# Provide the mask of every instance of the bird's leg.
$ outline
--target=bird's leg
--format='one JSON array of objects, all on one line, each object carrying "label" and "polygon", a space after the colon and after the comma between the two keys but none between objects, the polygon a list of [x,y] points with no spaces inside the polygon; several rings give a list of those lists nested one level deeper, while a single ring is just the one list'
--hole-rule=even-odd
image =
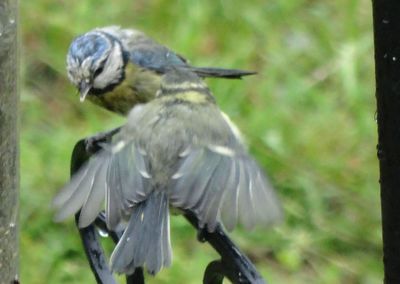
[{"label": "bird's leg", "polygon": [[218,284],[222,283],[224,277],[226,277],[233,283],[251,283],[264,284],[266,283],[257,271],[255,267],[247,257],[231,240],[220,225],[216,227],[215,231],[210,233],[206,228],[200,228],[198,219],[191,211],[185,211],[185,218],[198,230],[200,237],[200,241],[207,241],[220,255],[222,259],[211,262],[208,266],[204,274],[203,283],[210,284]]},{"label": "bird's leg", "polygon": [[[107,226],[106,226],[104,213],[100,213],[94,224],[92,224],[85,228],[79,228],[78,225],[80,211],[75,216],[77,225],[85,252],[92,271],[96,279],[97,283],[104,284],[112,284],[116,283],[105,259],[104,252],[102,248],[96,231],[95,224],[102,230],[108,233],[115,243],[118,242],[123,232],[115,232],[108,230]],[[119,131],[119,127],[108,132],[104,132],[94,136],[78,141],[73,150],[71,160],[71,176],[94,154],[101,149],[102,144],[109,143],[113,135],[114,135]],[[129,284],[137,283],[139,284],[144,283],[143,268],[137,268],[133,274],[126,277],[126,283]]]}]

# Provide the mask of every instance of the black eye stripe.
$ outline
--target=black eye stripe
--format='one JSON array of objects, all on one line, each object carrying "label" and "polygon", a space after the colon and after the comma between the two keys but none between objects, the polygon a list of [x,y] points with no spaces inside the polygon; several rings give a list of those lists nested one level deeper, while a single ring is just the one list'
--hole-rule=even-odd
[{"label": "black eye stripe", "polygon": [[104,64],[103,66],[100,66],[97,70],[96,68],[96,72],[95,70],[93,77],[94,75],[94,79],[96,77],[103,72],[104,68]]},{"label": "black eye stripe", "polygon": [[95,71],[93,74],[93,78],[95,78],[99,75],[104,71],[104,69],[106,62],[107,58],[104,58],[100,63],[98,66],[99,66]]}]

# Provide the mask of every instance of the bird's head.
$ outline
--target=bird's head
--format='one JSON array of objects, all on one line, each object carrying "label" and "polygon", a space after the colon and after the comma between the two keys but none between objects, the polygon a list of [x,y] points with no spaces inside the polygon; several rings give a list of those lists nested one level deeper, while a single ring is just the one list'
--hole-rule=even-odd
[{"label": "bird's head", "polygon": [[69,48],[67,56],[67,70],[69,79],[78,89],[80,93],[80,98],[82,102],[88,94],[101,94],[106,92],[113,88],[123,80],[124,76],[125,59],[122,44],[114,37],[102,31],[95,30],[80,36],[74,39]]}]

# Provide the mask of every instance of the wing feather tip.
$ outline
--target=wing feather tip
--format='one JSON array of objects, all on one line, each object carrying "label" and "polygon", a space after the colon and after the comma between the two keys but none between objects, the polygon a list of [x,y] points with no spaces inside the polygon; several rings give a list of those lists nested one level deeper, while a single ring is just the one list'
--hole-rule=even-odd
[{"label": "wing feather tip", "polygon": [[69,217],[68,215],[65,215],[63,211],[58,212],[53,218],[53,221],[57,223],[59,223],[63,221]]}]

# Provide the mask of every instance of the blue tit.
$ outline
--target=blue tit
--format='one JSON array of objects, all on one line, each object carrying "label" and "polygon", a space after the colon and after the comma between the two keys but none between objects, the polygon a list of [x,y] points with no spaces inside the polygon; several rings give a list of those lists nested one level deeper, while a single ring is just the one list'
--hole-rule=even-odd
[{"label": "blue tit", "polygon": [[126,224],[125,232],[111,255],[111,267],[114,272],[131,274],[137,267],[145,266],[150,273],[155,274],[163,267],[170,266],[172,258],[169,212],[172,207],[176,213],[187,209],[197,216],[201,228],[213,232],[218,224],[223,225],[227,230],[231,230],[240,222],[247,230],[258,224],[270,225],[279,221],[282,217],[282,210],[273,188],[255,161],[249,155],[218,107],[213,96],[201,78],[187,70],[174,67],[169,69],[162,77],[160,88],[154,100],[133,108],[129,114],[127,122],[114,137],[110,145],[104,145],[103,149],[88,161],[54,199],[54,205],[57,210],[56,220],[60,221],[80,210],[79,227],[85,227],[92,223],[101,210],[105,199],[106,220],[108,228],[113,229],[122,224]]},{"label": "blue tit", "polygon": [[132,29],[125,29],[115,26],[97,28],[75,38],[71,44],[67,56],[67,69],[69,80],[79,89],[81,101],[85,100],[86,97],[95,104],[114,112],[125,115],[138,103],[144,103],[153,99],[160,84],[160,77],[169,66],[179,66],[193,72],[202,77],[237,78],[256,73],[242,70],[215,68],[202,68],[190,66],[186,59],[153,40],[142,32]]}]

